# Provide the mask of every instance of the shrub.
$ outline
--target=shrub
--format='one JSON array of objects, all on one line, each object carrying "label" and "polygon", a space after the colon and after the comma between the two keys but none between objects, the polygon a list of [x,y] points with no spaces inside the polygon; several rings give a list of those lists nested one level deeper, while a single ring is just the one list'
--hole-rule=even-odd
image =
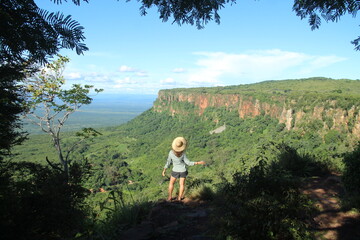
[{"label": "shrub", "polygon": [[250,170],[250,173],[246,175],[241,173],[234,174],[232,183],[227,182],[223,183],[216,200],[217,211],[214,212],[219,216],[215,218],[215,223],[218,228],[219,238],[234,239],[312,239],[311,233],[307,229],[305,221],[310,215],[311,207],[310,201],[303,195],[298,192],[296,184],[293,180],[292,175],[287,171],[281,168],[271,168],[266,164],[264,160],[260,160],[258,164]]},{"label": "shrub", "polygon": [[6,181],[1,181],[0,192],[0,204],[1,208],[0,227],[0,239],[44,239],[48,240],[57,239],[70,239],[77,233],[83,231],[86,209],[83,203],[88,191],[80,186],[84,172],[79,165],[75,164],[70,167],[70,175],[67,181],[65,174],[55,169],[33,163],[25,162],[17,163],[1,164],[1,178]]},{"label": "shrub", "polygon": [[281,168],[287,171],[289,171],[292,176],[297,177],[303,177],[313,175],[322,175],[328,172],[328,167],[323,164],[323,163],[315,161],[310,155],[301,155],[293,148],[283,144],[279,146],[280,152],[278,157],[278,161],[274,163],[274,168]]},{"label": "shrub", "polygon": [[[349,195],[355,196],[359,196],[360,194],[360,143],[352,153],[348,153],[344,158],[344,163],[345,167],[343,175],[343,179],[344,186]],[[358,202],[358,206],[356,207],[360,208],[360,202]]]},{"label": "shrub", "polygon": [[210,201],[214,200],[215,196],[215,194],[213,190],[209,185],[203,184],[195,188],[191,189],[190,194],[190,198],[197,200],[206,201]]},{"label": "shrub", "polygon": [[104,219],[94,219],[95,224],[89,229],[88,233],[81,235],[82,239],[108,239],[106,240],[118,239],[124,231],[136,225],[141,223],[149,214],[150,210],[153,206],[152,202],[145,201],[137,202],[133,201],[131,202],[125,202],[123,198],[123,193],[120,189],[115,191],[110,191],[107,198],[100,203],[100,208],[106,211],[106,215]]}]

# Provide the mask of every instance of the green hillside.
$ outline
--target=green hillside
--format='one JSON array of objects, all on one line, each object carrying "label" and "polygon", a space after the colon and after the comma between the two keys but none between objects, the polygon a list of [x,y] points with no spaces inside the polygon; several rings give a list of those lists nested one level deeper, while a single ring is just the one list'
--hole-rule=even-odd
[{"label": "green hillside", "polygon": [[[219,181],[216,175],[231,177],[234,172],[243,171],[254,165],[260,152],[265,151],[268,159],[276,158],[276,153],[274,149],[277,144],[284,143],[296,149],[301,153],[313,155],[319,160],[338,170],[342,169],[341,155],[354,149],[355,140],[339,130],[330,130],[324,133],[317,131],[317,122],[312,122],[304,129],[288,131],[284,130],[284,125],[266,115],[262,115],[249,119],[240,119],[237,112],[229,112],[221,108],[208,108],[203,115],[180,115],[170,116],[167,112],[158,113],[150,109],[126,124],[116,127],[100,129],[103,135],[94,140],[78,147],[78,152],[74,154],[73,158],[79,158],[83,156],[96,165],[99,172],[108,171],[118,172],[121,168],[130,169],[123,177],[134,182],[130,188],[145,189],[149,194],[143,192],[139,195],[154,199],[164,197],[166,189],[158,183],[163,181],[160,173],[165,162],[173,138],[177,136],[184,136],[189,142],[187,154],[191,160],[198,161],[204,160],[208,163],[205,168],[192,168],[189,181],[200,179],[213,182]],[[282,90],[291,89],[283,94],[293,91],[303,94],[303,99],[307,97],[306,92],[318,92],[318,97],[324,97],[330,94],[342,97],[344,101],[352,101],[351,95],[356,99],[360,99],[360,81],[320,79],[269,81],[256,84],[219,88],[189,89],[167,90],[171,93],[179,91],[198,92],[203,90],[209,93],[237,93],[250,90],[260,95]],[[14,152],[19,154],[16,159],[43,163],[46,156],[55,161],[56,155],[52,147],[48,136],[35,136],[21,146],[17,147]],[[102,178],[94,179],[95,187],[112,188],[117,180],[110,174],[101,173]],[[66,145],[71,146],[76,138],[70,133],[66,133],[63,138]],[[225,123],[227,130],[218,134],[210,134],[210,132]],[[349,94],[336,92],[333,90],[340,89],[348,89]],[[352,142],[346,141],[350,138]]]},{"label": "green hillside", "polygon": [[[105,214],[96,202],[112,205],[111,194],[118,193],[122,202],[129,204],[136,202],[150,202],[166,198],[168,177],[162,177],[161,173],[173,140],[176,136],[183,136],[189,141],[187,155],[191,161],[205,161],[207,165],[189,167],[186,196],[197,194],[204,187],[216,192],[220,185],[236,183],[236,176],[248,176],[261,166],[279,165],[279,159],[284,158],[288,161],[294,161],[291,172],[299,177],[309,176],[315,173],[319,174],[325,170],[341,172],[348,170],[343,158],[356,149],[359,137],[352,133],[358,123],[360,92],[360,80],[337,80],[318,78],[296,80],[271,81],[254,84],[225,87],[164,90],[167,96],[183,93],[190,94],[243,94],[265,101],[271,96],[286,96],[289,102],[293,99],[301,99],[312,101],[314,96],[322,101],[337,100],[336,108],[346,107],[346,111],[355,110],[352,128],[337,128],[324,125],[325,118],[303,122],[301,126],[287,130],[285,124],[265,113],[247,118],[239,118],[239,112],[223,107],[207,107],[201,115],[192,110],[197,107],[188,102],[179,102],[175,101],[166,103],[172,109],[185,109],[187,114],[173,113],[166,111],[157,111],[150,109],[125,124],[115,127],[97,129],[103,134],[92,141],[84,142],[76,147],[76,151],[70,155],[70,160],[80,162],[85,159],[92,165],[88,179],[82,185],[93,191],[88,198],[99,215]],[[44,164],[46,156],[53,162],[57,162],[55,151],[51,146],[50,137],[45,135],[33,135],[22,145],[14,148],[12,161],[29,161]],[[72,146],[77,139],[72,132],[63,135],[64,149]],[[297,187],[288,181],[289,169],[275,173],[279,175],[284,174],[286,181],[281,183],[290,188]],[[209,133],[224,124],[226,128],[222,133]],[[274,178],[260,171],[271,182]],[[282,169],[281,163],[277,168]],[[99,190],[106,190],[105,194]]]},{"label": "green hillside", "polygon": [[195,88],[176,89],[166,90],[172,92],[186,91],[184,92],[211,93],[219,93],[226,94],[260,92],[266,94],[282,94],[284,95],[314,93],[326,94],[343,93],[346,95],[350,95],[358,96],[359,94],[360,88],[359,84],[360,80],[340,79],[335,79],[319,77],[312,78],[300,79],[280,80],[282,81],[276,80],[264,81],[259,83],[238,85],[221,87]]}]

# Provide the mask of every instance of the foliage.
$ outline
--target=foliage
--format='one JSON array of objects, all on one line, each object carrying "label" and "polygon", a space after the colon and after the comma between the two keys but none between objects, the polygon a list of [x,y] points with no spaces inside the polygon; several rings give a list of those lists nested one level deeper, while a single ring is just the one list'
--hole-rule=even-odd
[{"label": "foliage", "polygon": [[[176,1],[144,0],[139,1],[141,5],[140,10],[141,15],[147,15],[147,10],[154,7],[158,8],[159,17],[163,22],[167,22],[170,18],[174,20],[172,22],[180,25],[185,24],[195,25],[199,29],[204,28],[209,22],[214,21],[218,24],[220,24],[220,18],[219,11],[224,8],[226,4],[235,5],[237,0],[201,0]],[[293,9],[301,19],[308,18],[309,24],[312,30],[318,29],[321,24],[321,16],[326,22],[330,21],[335,22],[339,21],[341,17],[348,14],[354,16],[355,18],[360,8],[358,2],[355,0],[344,0],[333,2],[322,0],[294,0]],[[352,41],[355,46],[355,50],[360,50],[360,37]],[[82,1],[88,3],[90,0],[71,0],[76,5],[80,5]],[[61,4],[63,0],[51,0],[57,4]]]},{"label": "foliage", "polygon": [[[62,74],[66,63],[70,61],[67,57],[59,56],[59,58],[51,63],[48,63],[44,69],[39,73],[29,76],[23,83],[26,92],[28,96],[25,102],[24,102],[26,110],[25,116],[32,122],[40,127],[41,129],[52,137],[53,143],[58,153],[59,159],[65,173],[68,174],[68,158],[76,144],[65,153],[60,140],[60,133],[61,129],[71,114],[78,110],[83,105],[91,104],[92,100],[88,95],[93,86],[89,85],[82,86],[78,84],[74,84],[70,89],[66,90],[63,87],[65,80]],[[82,140],[99,135],[100,133],[91,128],[84,128],[82,133],[77,133],[77,137],[82,137]],[[102,91],[102,89],[95,89],[96,94]]]},{"label": "foliage", "polygon": [[[284,95],[293,98],[291,99],[298,98],[310,102],[318,99],[322,100],[331,97],[335,99],[347,98],[343,103],[355,103],[352,99],[353,97],[358,98],[358,94],[360,90],[360,80],[339,79],[335,79],[319,77],[312,77],[314,78],[280,80],[282,81],[274,80],[264,81],[259,83],[239,85],[232,86],[216,87],[189,88],[183,89],[184,88],[161,90],[161,94],[167,94],[171,95],[184,93],[213,94],[240,94],[244,96],[250,96],[256,98],[261,97],[271,101],[270,96],[274,98],[277,97],[281,100]],[[333,92],[337,89],[341,89],[343,93]],[[274,97],[274,90],[277,93]],[[307,96],[305,98],[301,97],[305,95]]]},{"label": "foliage", "polygon": [[71,16],[64,17],[62,13],[50,13],[44,10],[38,8],[34,1],[30,0],[25,1],[13,0],[1,1],[0,17],[1,27],[0,41],[3,47],[0,50],[0,65],[12,64],[22,66],[24,62],[30,66],[33,64],[46,62],[48,58],[54,56],[61,48],[76,49],[77,54],[81,54],[88,49],[82,42],[85,38],[83,35],[83,28],[76,21],[71,19]]},{"label": "foliage", "polygon": [[[311,233],[307,229],[305,222],[309,218],[312,209],[309,200],[298,192],[298,181],[294,180],[293,168],[289,169],[287,168],[300,159],[300,163],[295,165],[302,165],[304,160],[300,158],[294,159],[287,154],[282,153],[280,157],[280,162],[274,162],[270,165],[266,163],[267,159],[259,155],[258,164],[251,168],[248,174],[240,172],[234,173],[232,182],[225,181],[221,184],[216,201],[217,210],[215,213],[218,217],[214,218],[220,238],[233,239],[312,239]],[[285,151],[292,152],[286,146]],[[305,172],[300,175],[307,174]]]},{"label": "foliage", "polygon": [[[345,155],[344,160],[345,166],[344,173],[342,179],[345,187],[347,191],[350,196],[360,196],[360,178],[359,174],[360,170],[360,143],[355,149],[354,151]],[[357,208],[360,209],[360,202],[356,202],[358,203],[355,203]],[[359,197],[358,200],[360,199]]]},{"label": "foliage", "polygon": [[307,154],[300,155],[295,149],[283,143],[276,147],[278,147],[280,151],[277,162],[275,162],[273,167],[275,168],[279,166],[285,169],[290,172],[290,174],[294,177],[320,176],[329,173],[329,166],[328,166],[322,162],[314,160],[314,158]]},{"label": "foliage", "polygon": [[[80,5],[82,1],[87,3],[90,1],[88,0],[72,0],[72,1],[74,4],[79,6]],[[51,0],[52,1],[57,4],[61,4],[63,3],[63,0]],[[66,3],[67,1],[68,0],[64,0]]]},{"label": "foliage", "polygon": [[[177,110],[186,110],[189,114],[177,114],[173,115],[169,112],[156,112],[152,108],[123,125],[101,129],[102,135],[94,138],[92,142],[83,142],[77,145],[71,156],[72,160],[86,158],[93,168],[89,171],[89,178],[81,185],[92,191],[85,203],[93,210],[88,216],[86,231],[81,231],[78,238],[118,238],[120,230],[130,227],[145,216],[147,207],[151,202],[166,197],[168,177],[162,177],[161,172],[173,139],[178,136],[184,136],[188,141],[187,155],[191,161],[206,161],[206,166],[189,167],[189,173],[186,186],[186,196],[218,202],[220,207],[230,204],[222,219],[221,229],[229,229],[229,236],[246,233],[254,235],[258,234],[267,239],[279,237],[297,239],[308,238],[306,227],[308,209],[308,202],[297,190],[301,179],[314,174],[321,175],[329,169],[341,170],[344,154],[353,150],[353,138],[344,130],[323,128],[321,120],[312,121],[308,119],[300,127],[289,130],[276,119],[264,113],[252,118],[240,119],[238,111],[223,107],[209,107],[199,116],[190,104],[176,103]],[[45,164],[44,157],[57,158],[56,153],[49,148],[49,139],[44,135],[31,136],[23,145],[15,148],[13,152],[20,155],[13,157],[13,161],[18,162],[24,159]],[[322,101],[338,82],[346,89],[346,82],[323,79],[324,85],[318,88],[319,94],[303,95],[302,102]],[[309,79],[301,81],[279,83],[290,95],[293,88],[298,87],[300,93],[305,85],[321,86],[318,80]],[[68,132],[63,135],[63,148],[72,147],[78,139],[73,133]],[[343,90],[342,95],[344,105],[348,105],[345,98],[352,104],[353,99],[357,99],[359,95],[352,92],[348,94]],[[275,83],[253,84],[252,89],[264,88],[265,94],[269,86],[276,87]],[[211,131],[225,124],[226,128],[222,133],[210,134]],[[358,81],[349,81],[352,88],[357,89]],[[242,222],[245,217],[254,218],[254,222]],[[234,191],[234,195],[229,195],[230,189]],[[258,96],[263,92],[256,90]],[[228,92],[235,90],[227,87]],[[225,196],[223,201],[219,196]],[[254,234],[251,229],[257,229]]]},{"label": "foliage", "polygon": [[[146,15],[149,8],[154,7],[158,7],[159,17],[162,21],[167,22],[170,18],[174,18],[173,22],[180,24],[187,24],[196,25],[198,29],[204,28],[207,23],[214,20],[216,23],[220,24],[220,16],[218,12],[220,10],[227,4],[231,5],[236,4],[237,0],[218,0],[214,1],[210,0],[194,0],[175,2],[170,1],[148,0],[142,0],[141,3],[140,11],[142,15]],[[341,17],[348,14],[356,17],[357,13],[360,9],[359,4],[357,0],[343,0],[337,1],[315,0],[294,0],[293,9],[301,19],[308,18],[309,24],[312,30],[320,28],[321,22],[321,16],[326,22],[330,21],[335,22],[339,21]],[[355,50],[360,50],[360,37],[352,41],[355,47]]]},{"label": "foliage", "polygon": [[189,194],[191,198],[191,199],[203,201],[210,202],[214,200],[216,195],[213,188],[208,184],[201,184],[200,186],[193,188]]},{"label": "foliage", "polygon": [[133,201],[127,202],[123,199],[123,192],[119,190],[114,191],[106,192],[107,196],[100,204],[100,208],[106,210],[106,214],[105,217],[94,219],[95,223],[90,231],[85,234],[81,234],[81,239],[104,239],[104,238],[109,240],[114,239],[118,239],[122,232],[136,225],[141,223],[148,215],[153,203],[146,201],[137,202]]},{"label": "foliage", "polygon": [[56,54],[62,48],[76,49],[76,53],[80,54],[89,49],[82,43],[85,38],[83,34],[83,27],[69,16],[65,17],[59,13],[50,13],[44,10],[39,9],[33,0],[20,1],[18,0],[0,0],[0,40],[1,44],[0,51],[0,92],[0,115],[3,120],[1,126],[0,159],[2,154],[8,154],[10,149],[13,145],[21,142],[26,136],[16,129],[21,125],[18,116],[23,110],[20,103],[22,100],[21,89],[16,83],[25,78],[25,73],[34,72],[39,68],[38,64],[43,64],[50,58]]},{"label": "foliage", "polygon": [[209,21],[214,20],[219,24],[220,22],[220,17],[218,11],[224,7],[224,4],[231,3],[235,3],[237,0],[219,0],[213,1],[209,0],[195,1],[197,0],[177,2],[166,1],[150,0],[152,1],[145,0],[141,0],[142,5],[140,9],[142,15],[146,15],[148,9],[154,6],[158,7],[158,11],[161,19],[165,22],[171,17],[173,17],[175,22],[179,24],[187,24],[196,25],[200,29],[204,27]]},{"label": "foliage", "polygon": [[1,117],[0,126],[0,161],[4,155],[8,155],[12,146],[18,144],[24,140],[24,136],[21,132],[17,130],[20,126],[19,114],[23,111],[21,103],[22,99],[20,90],[17,89],[16,84],[16,80],[21,77],[16,68],[8,68],[0,65],[0,119]]},{"label": "foliage", "polygon": [[[114,189],[119,185],[123,185],[130,182],[129,186],[135,198],[146,196],[150,199],[158,199],[159,195],[166,194],[165,181],[155,172],[160,172],[165,162],[170,143],[174,137],[181,135],[187,137],[189,144],[187,155],[191,160],[200,161],[206,161],[207,165],[203,167],[189,168],[190,173],[187,186],[196,188],[197,179],[209,180],[212,185],[221,181],[222,177],[230,180],[235,171],[245,172],[256,163],[256,158],[262,150],[258,146],[267,145],[265,151],[267,158],[271,161],[277,159],[279,150],[276,145],[283,142],[303,155],[303,158],[310,158],[336,169],[341,169],[342,161],[342,154],[351,149],[352,145],[347,140],[347,136],[341,133],[340,137],[333,138],[331,133],[327,135],[322,132],[314,131],[312,127],[297,130],[284,130],[284,125],[267,115],[253,118],[241,119],[236,111],[229,112],[222,108],[211,108],[211,110],[205,110],[202,116],[193,114],[172,116],[167,113],[159,113],[149,110],[126,124],[108,129],[101,129],[103,135],[98,137],[91,142],[78,145],[72,156],[79,159],[83,154],[93,165],[92,175],[87,183],[87,187],[96,190],[101,187],[108,191]],[[30,141],[25,143],[21,148],[16,148],[15,153],[22,153],[23,158],[34,161],[38,161],[37,154],[44,159],[46,155],[57,157],[53,154],[47,153],[45,145],[50,143],[39,136],[32,136]],[[64,143],[64,147],[71,146],[76,140],[70,133],[65,135],[67,139]],[[226,123],[226,130],[219,134],[210,134],[209,132]],[[314,167],[306,161],[299,168],[306,167],[311,175]],[[288,155],[295,155],[289,151]],[[315,120],[316,126],[319,122]]]},{"label": "foliage", "polygon": [[[321,24],[321,20],[320,15],[326,22],[330,21],[335,22],[339,21],[342,16],[346,14],[349,14],[356,18],[357,13],[360,9],[359,1],[355,0],[343,0],[337,1],[315,0],[317,1],[311,0],[295,0],[293,8],[297,15],[303,19],[308,17],[310,26],[312,30],[319,28]],[[355,45],[355,50],[360,50],[360,37],[351,42]]]},{"label": "foliage", "polygon": [[2,239],[70,239],[78,232],[83,231],[87,209],[83,202],[89,192],[80,185],[85,179],[89,166],[86,162],[82,163],[75,163],[70,166],[70,176],[67,183],[63,173],[47,166],[27,162],[11,163],[1,162],[1,166],[0,204],[2,213],[0,218],[1,224],[0,235]]}]

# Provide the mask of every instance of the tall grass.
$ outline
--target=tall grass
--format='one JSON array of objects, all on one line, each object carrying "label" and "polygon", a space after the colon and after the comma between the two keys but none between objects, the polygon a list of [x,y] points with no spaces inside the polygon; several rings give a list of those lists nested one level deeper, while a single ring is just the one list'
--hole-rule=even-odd
[{"label": "tall grass", "polygon": [[148,201],[137,201],[131,200],[126,202],[123,197],[123,193],[118,190],[116,191],[110,191],[107,198],[103,201],[99,203],[100,207],[100,211],[105,211],[105,217],[97,217],[100,215],[94,214],[92,221],[89,222],[88,232],[77,237],[80,239],[109,240],[119,239],[123,232],[135,226],[140,223],[147,218],[151,208],[153,207],[153,203]]}]

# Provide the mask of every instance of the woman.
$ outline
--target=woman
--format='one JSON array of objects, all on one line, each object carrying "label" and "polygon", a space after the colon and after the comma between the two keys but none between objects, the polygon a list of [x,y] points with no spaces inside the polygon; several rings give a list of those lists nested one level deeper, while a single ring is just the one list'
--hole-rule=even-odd
[{"label": "woman", "polygon": [[197,162],[193,162],[189,160],[184,152],[186,148],[187,143],[185,138],[181,137],[178,137],[173,140],[172,145],[172,150],[170,150],[167,160],[162,173],[162,176],[165,176],[166,169],[170,166],[171,162],[173,165],[168,190],[168,201],[172,201],[172,193],[174,188],[174,184],[179,177],[179,183],[180,187],[179,190],[179,194],[177,198],[180,201],[184,199],[183,196],[185,188],[185,181],[188,173],[185,165],[191,166],[195,165],[199,165],[199,164],[203,165],[206,163],[203,161]]}]

